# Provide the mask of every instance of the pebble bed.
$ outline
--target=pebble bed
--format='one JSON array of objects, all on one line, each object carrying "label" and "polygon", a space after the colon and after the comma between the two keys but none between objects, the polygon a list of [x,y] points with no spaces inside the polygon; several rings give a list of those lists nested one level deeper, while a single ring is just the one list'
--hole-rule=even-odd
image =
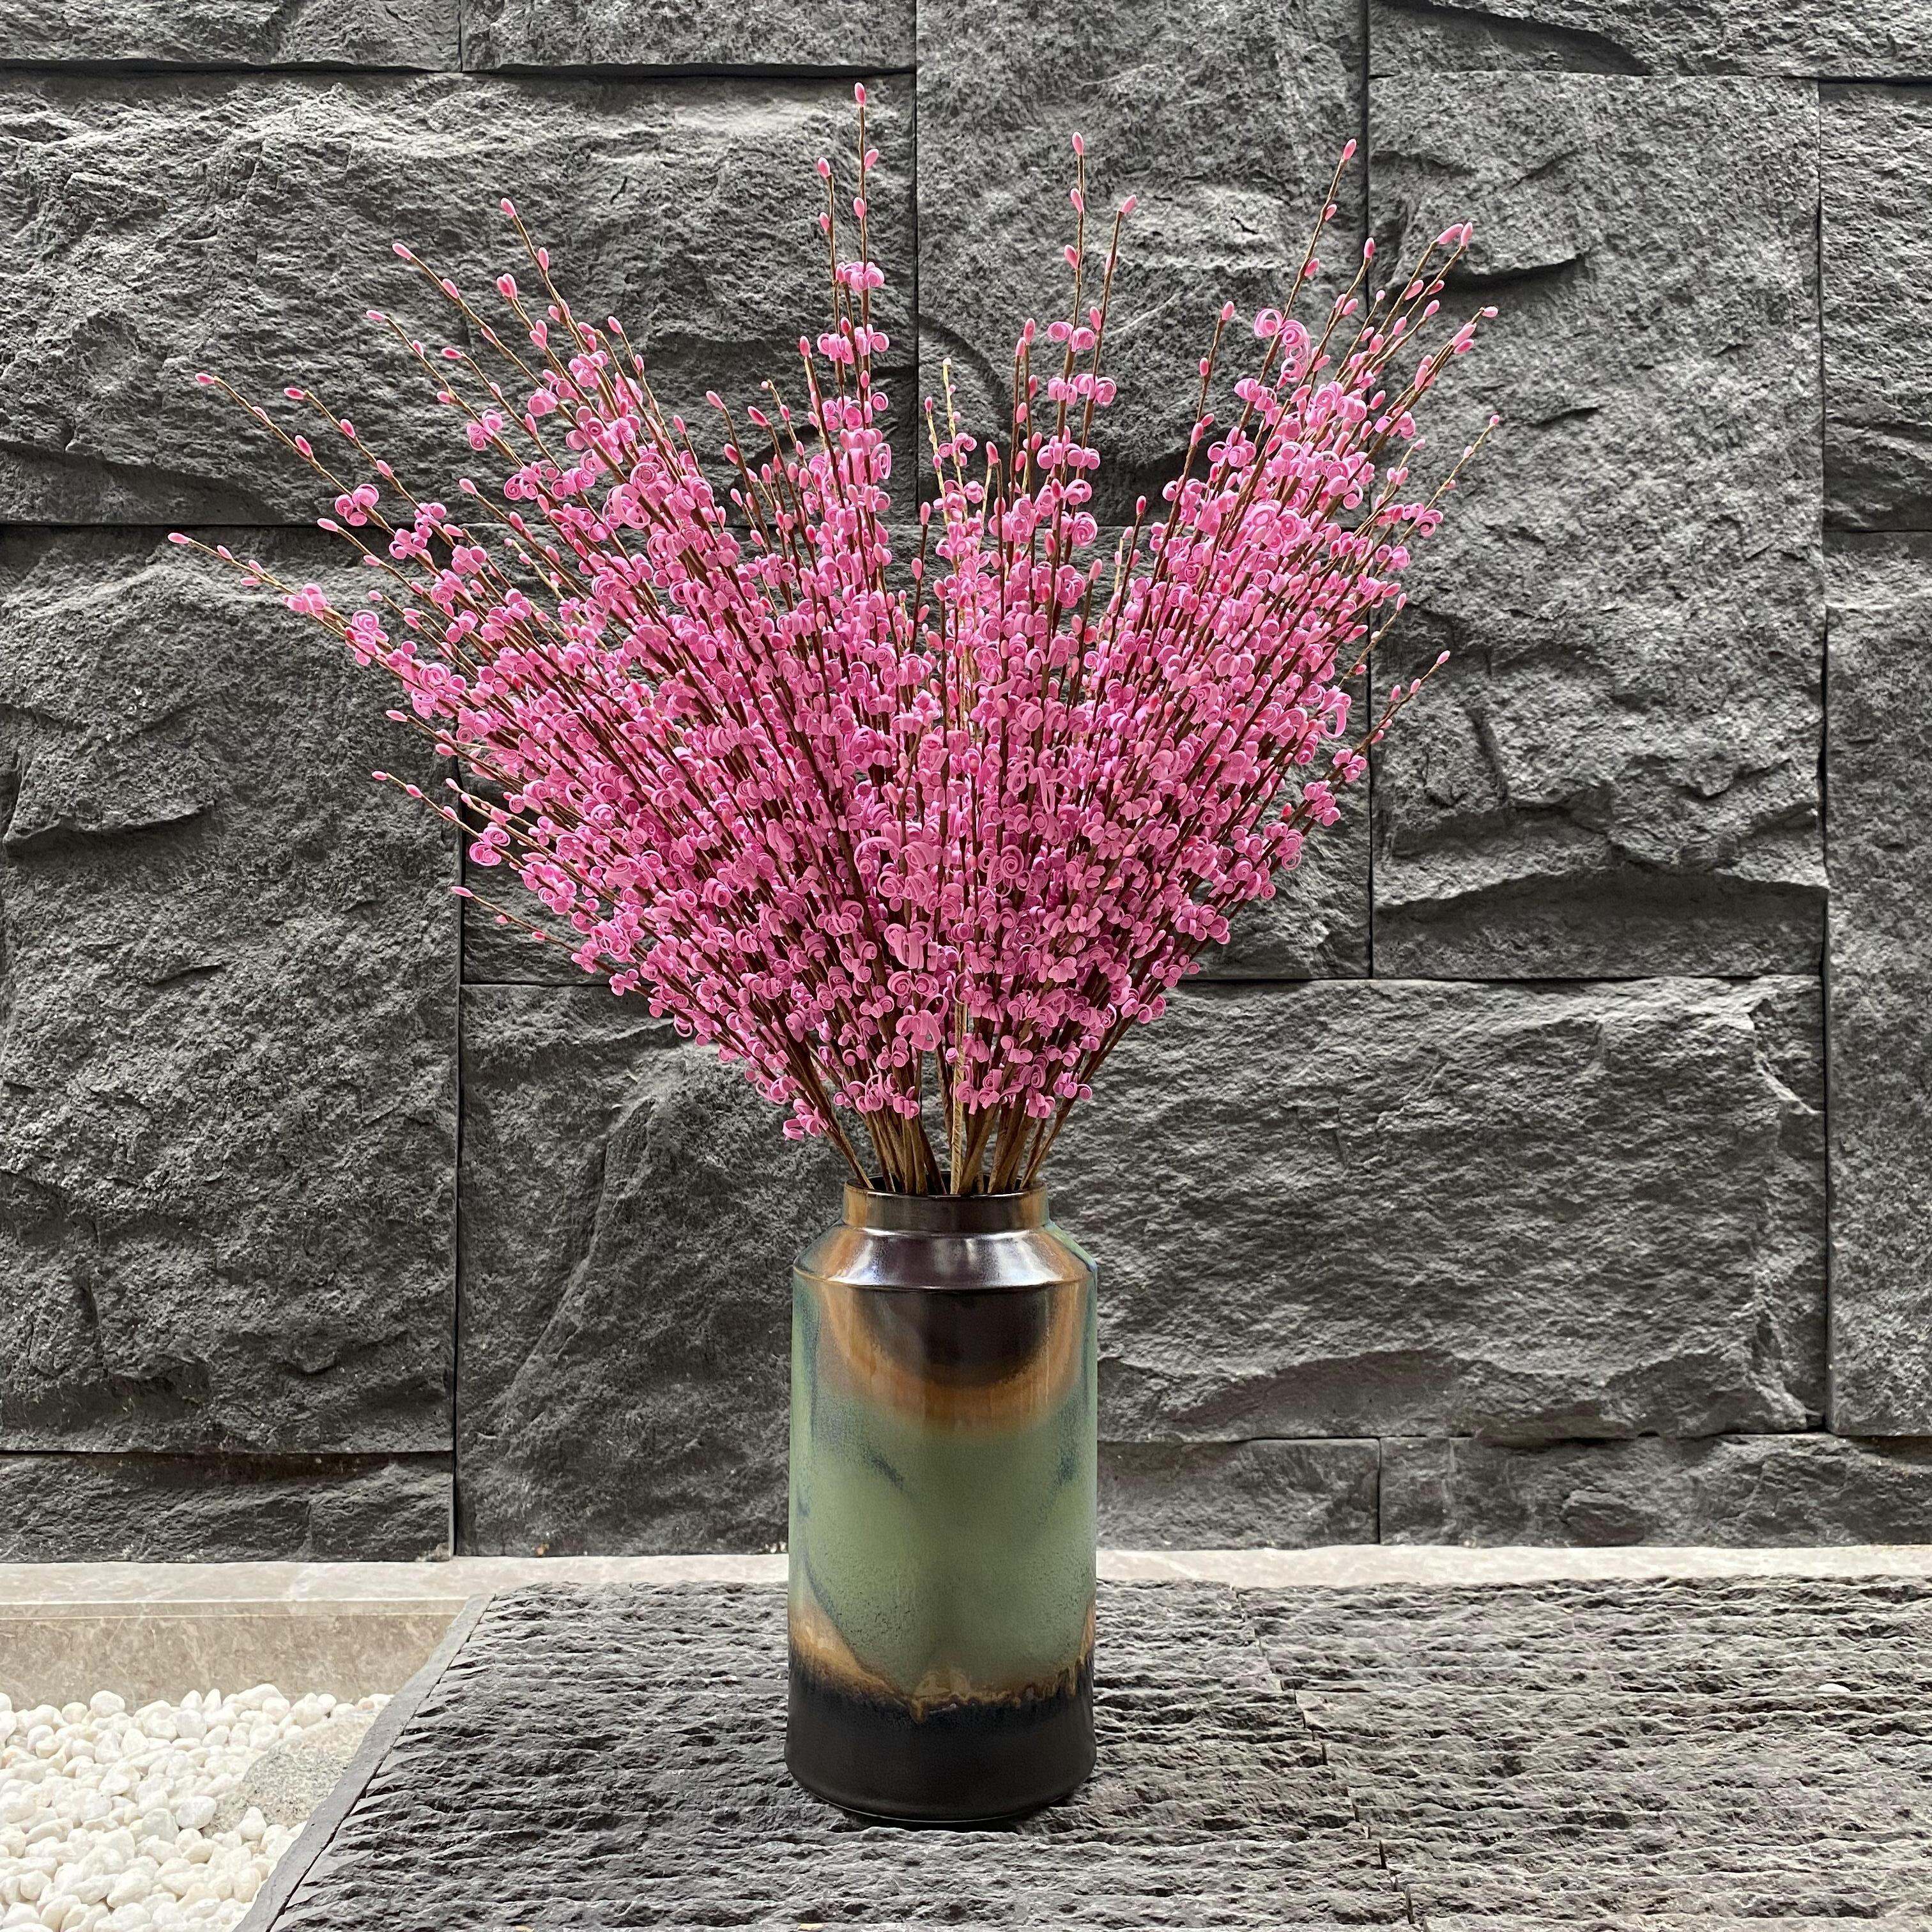
[{"label": "pebble bed", "polygon": [[376,1696],[343,1706],[327,1694],[290,1696],[267,1684],[236,1694],[190,1692],[178,1703],[152,1702],[131,1712],[122,1696],[104,1690],[84,1702],[16,1709],[0,1695],[0,1928],[8,1932],[168,1932],[232,1927],[300,1828],[284,1803],[274,1820],[246,1799],[248,1773],[270,1752],[358,1732],[387,1700]]}]

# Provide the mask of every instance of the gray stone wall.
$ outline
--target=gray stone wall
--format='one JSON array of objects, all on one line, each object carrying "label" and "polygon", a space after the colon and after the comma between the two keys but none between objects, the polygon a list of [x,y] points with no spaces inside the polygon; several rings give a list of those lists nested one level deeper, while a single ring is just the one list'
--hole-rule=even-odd
[{"label": "gray stone wall", "polygon": [[1189,332],[1224,294],[1253,304],[1290,268],[1333,152],[1364,141],[1343,220],[1391,246],[1466,212],[1478,231],[1467,284],[1503,308],[1456,407],[1508,419],[1419,578],[1381,676],[1449,645],[1455,670],[1382,757],[1349,826],[1118,1065],[1059,1166],[1058,1207],[1102,1264],[1103,1511],[1114,1543],[1832,1541],[1932,1538],[1932,1140],[1924,974],[1932,958],[1932,428],[1923,352],[1932,295],[1932,0],[1279,0],[1059,8],[839,0],[355,0],[293,9],[275,0],[16,0],[0,24],[0,1558],[766,1548],[782,1537],[788,1257],[833,1210],[832,1167],[779,1138],[762,1103],[646,1016],[452,910],[458,855],[359,777],[412,757],[346,664],[284,617],[193,572],[163,540],[180,523],[312,568],[305,484],[187,381],[208,364],[260,386],[310,379],[419,474],[459,472],[400,368],[356,323],[366,305],[404,308],[392,236],[474,273],[494,256],[500,194],[534,214],[577,285],[639,326],[671,395],[745,388],[781,357],[818,272],[800,232],[812,157],[843,134],[852,79],[871,86],[886,162],[876,196],[902,395],[950,363],[969,404],[991,394],[1015,316],[1055,278],[1066,135],[1085,131],[1102,191],[1140,194],[1117,338],[1127,388],[1103,511],[1114,515],[1174,457]]}]

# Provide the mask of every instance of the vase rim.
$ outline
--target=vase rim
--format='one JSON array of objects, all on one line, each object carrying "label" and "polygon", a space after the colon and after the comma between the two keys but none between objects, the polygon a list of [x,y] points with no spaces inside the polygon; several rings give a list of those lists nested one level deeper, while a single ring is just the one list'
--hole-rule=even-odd
[{"label": "vase rim", "polygon": [[848,1183],[844,1188],[844,1220],[848,1225],[876,1232],[951,1235],[999,1233],[1035,1229],[1046,1226],[1048,1219],[1046,1190],[1043,1184],[1013,1192],[960,1196],[904,1194],[886,1192]]}]

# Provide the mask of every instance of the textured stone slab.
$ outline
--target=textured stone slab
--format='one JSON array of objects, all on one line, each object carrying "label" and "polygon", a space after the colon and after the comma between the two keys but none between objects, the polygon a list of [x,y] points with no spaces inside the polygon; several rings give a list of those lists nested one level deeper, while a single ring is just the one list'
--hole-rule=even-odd
[{"label": "textured stone slab", "polygon": [[1830,560],[1828,692],[1832,715],[1826,766],[1832,805],[1827,849],[1833,890],[1829,952],[1833,978],[1932,968],[1932,778],[1923,776],[1932,759],[1932,703],[1924,689],[1932,660],[1932,535],[1835,538]]},{"label": "textured stone slab", "polygon": [[[804,1796],[783,1772],[783,1598],[778,1591],[530,1592],[496,1599],[275,1923],[277,1928],[501,1925],[838,1924],[1280,1925],[1285,1894],[1297,1927],[1402,1923],[1405,1906],[1291,1703],[1271,1682],[1232,1593],[1208,1586],[1103,1586],[1100,1609],[1100,1768],[1075,1800],[1004,1831],[915,1832],[868,1826]],[[460,1812],[467,1823],[455,1838],[434,1822]]]},{"label": "textured stone slab", "polygon": [[743,1081],[650,1018],[644,1003],[586,987],[467,988],[464,1042],[463,1287],[458,1414],[464,1548],[480,1553],[771,1548],[784,1538],[790,1261],[808,1238],[837,1217],[839,1171],[824,1150],[783,1141],[777,1113]]},{"label": "textured stone slab", "polygon": [[914,58],[914,9],[910,0],[890,0],[884,5],[862,4],[854,0],[760,0],[754,4],[721,8],[692,0],[462,0],[464,62],[472,69],[580,68],[730,68],[882,70],[910,68]]},{"label": "textured stone slab", "polygon": [[1412,74],[1458,69],[1558,70],[1660,76],[1725,74],[1855,79],[1924,77],[1932,14],[1924,0],[1876,0],[1854,7],[1816,6],[1805,0],[1761,0],[1746,8],[1711,0],[1370,0],[1370,45],[1373,74]]},{"label": "textured stone slab", "polygon": [[1411,578],[1416,600],[1384,648],[1383,680],[1448,647],[1458,662],[1386,746],[1376,782],[1375,969],[1387,974],[1486,977],[1812,970],[1819,959],[1823,890],[1817,802],[1822,586],[1819,533],[1818,380],[1816,339],[1816,93],[1791,82],[1515,74],[1386,80],[1372,87],[1372,175],[1377,230],[1402,259],[1458,215],[1476,224],[1469,271],[1450,292],[1457,313],[1493,300],[1503,310],[1436,421],[1432,464],[1446,465],[1493,403],[1506,422]]},{"label": "textured stone slab", "polygon": [[59,62],[184,67],[338,65],[433,69],[458,66],[458,0],[350,0],[324,8],[288,6],[284,0],[197,0],[191,8],[170,5],[164,0],[112,0],[112,4],[71,5],[62,0],[19,0],[0,17],[0,61],[34,63]]},{"label": "textured stone slab", "polygon": [[[452,859],[435,822],[368,782],[372,764],[428,770],[378,709],[380,698],[335,645],[143,533],[13,533],[0,542],[0,1446],[14,1448],[397,1451],[448,1450],[454,1094]],[[299,539],[284,567],[314,568],[322,538]]]},{"label": "textured stone slab", "polygon": [[[1768,1694],[1808,1702],[1879,1696],[1918,1685],[1925,1673],[1928,1587],[1922,1576],[1704,1576],[1558,1580],[1472,1588],[1384,1583],[1353,1591],[1259,1590],[1242,1595],[1276,1664],[1309,1708],[1341,1711],[1340,1699],[1378,1696],[1406,1686],[1442,1700],[1389,1716],[1391,1749],[1466,1720],[1487,1694],[1536,1693],[1552,1708],[1628,1694],[1660,1700],[1655,1712],[1627,1703],[1627,1716],[1666,1715],[1670,1725],[1650,1725],[1632,1748],[1673,1748],[1676,1719],[1694,1713],[1714,1720],[1696,1731],[1700,1744],[1713,1736],[1725,1713],[1696,1700],[1721,1690],[1752,1716]],[[1546,1739],[1552,1761],[1581,1768],[1583,1742],[1558,1726]],[[1529,1708],[1497,1704],[1489,1732],[1500,1739],[1535,1714]],[[1922,1714],[1904,1714],[1908,1730],[1923,1726]],[[1528,1783],[1512,1795],[1533,1798],[1538,1786]]]},{"label": "textured stone slab", "polygon": [[1383,1444],[1382,1535],[1390,1541],[1504,1544],[1721,1544],[1744,1546],[1910,1542],[1932,1540],[1932,1444],[1860,1442],[1822,1434],[1716,1436],[1685,1442],[1652,1437],[1622,1443],[1562,1443],[1532,1450],[1462,1440],[1394,1440]]},{"label": "textured stone slab", "polygon": [[1244,1596],[1275,1670],[1291,1688],[1418,1911],[1460,1928],[1576,1923],[1628,1932],[1723,1918],[1786,1920],[1924,1912],[1928,1761],[1916,1731],[1932,1678],[1932,1601],[1923,1583],[1782,1582],[1544,1585],[1483,1591],[1264,1592]]},{"label": "textured stone slab", "polygon": [[[1070,1127],[1051,1172],[1056,1214],[1100,1260],[1102,1435],[1116,1444],[1485,1430],[1522,1439],[1803,1426],[1822,1404],[1822,1182],[1816,988],[1801,982],[1678,982],[1556,989],[1336,980],[1202,991],[1122,1048],[1090,1114]],[[783,1536],[786,1270],[799,1245],[836,1213],[836,1162],[781,1139],[770,1111],[739,1078],[670,1040],[668,1029],[594,987],[466,989],[460,1440],[466,1546],[480,1552],[769,1547]],[[1167,1540],[1196,1542],[1177,1490]]]},{"label": "textured stone slab", "polygon": [[[1023,9],[926,8],[919,16],[920,205],[944,213],[921,224],[920,276],[921,393],[938,396],[948,361],[962,420],[977,434],[1005,434],[1013,344],[1026,316],[1046,324],[1066,311],[1072,280],[1060,251],[1073,239],[1072,135],[1085,135],[1098,244],[1120,198],[1138,194],[1114,285],[1108,356],[1121,393],[1098,428],[1106,466],[1096,482],[1096,514],[1130,522],[1136,494],[1154,497],[1184,452],[1199,382],[1196,367],[1224,298],[1248,314],[1284,299],[1342,145],[1360,130],[1360,10],[1338,0],[1238,14],[1209,0],[1041,16]],[[1330,255],[1336,265],[1350,259],[1360,240],[1359,199],[1352,190]]]},{"label": "textured stone slab", "polygon": [[1816,993],[1804,982],[1700,982],[1540,988],[1334,980],[1276,988],[1203,990],[1124,1044],[1054,1157],[1055,1214],[1093,1250],[1100,1265],[1102,1429],[1111,1439],[1486,1432],[1525,1439],[1802,1426],[1822,1404],[1822,1218]]},{"label": "textured stone slab", "polygon": [[1832,1417],[1834,1429],[1871,1435],[1932,1435],[1932,1239],[1924,1206],[1932,1189],[1932,1051],[1925,993],[1932,960],[1932,538],[1845,540],[1832,558],[1828,780],[1832,804],[1828,847],[1832,880],[1829,977],[1833,1186]]},{"label": "textured stone slab", "polygon": [[[0,196],[26,212],[0,240],[0,330],[16,350],[0,378],[0,516],[46,520],[304,520],[317,507],[308,473],[191,382],[194,370],[214,366],[251,392],[275,396],[293,374],[313,382],[403,474],[447,491],[474,461],[450,412],[438,409],[401,351],[360,317],[369,306],[390,310],[442,341],[447,310],[390,253],[394,236],[476,288],[517,251],[495,202],[508,193],[554,250],[561,280],[596,315],[618,313],[644,349],[662,395],[698,423],[706,388],[748,397],[764,376],[790,382],[798,335],[822,313],[823,256],[816,251],[814,158],[850,146],[850,89],[839,82],[588,84],[361,77],[47,79],[15,74],[0,80]],[[874,198],[875,245],[898,276],[881,298],[901,362],[910,366],[909,84],[884,80],[874,92],[882,170]]]},{"label": "textured stone slab", "polygon": [[1328,1926],[1439,1922],[1468,1932],[1530,1932],[1559,1922],[1599,1932],[1742,1932],[1770,1920],[1808,1932],[1858,1917],[1916,1924],[1926,1905],[1928,1692],[1932,1692],[1932,1588],[1923,1580],[1753,1580],[1276,1589],[1230,1593],[1195,1584],[1102,1588],[1098,1651],[1099,1770],[1076,1800],[1002,1832],[892,1831],[816,1806],[784,1780],[782,1599],[777,1590],[529,1590],[494,1600],[326,1844],[272,1924],[274,1929],[608,1925]]},{"label": "textured stone slab", "polygon": [[1202,981],[1366,976],[1369,970],[1370,829],[1368,791],[1365,785],[1342,800],[1344,818],[1311,840],[1298,868],[1279,877],[1274,898],[1244,907],[1234,918],[1229,943],[1202,955]]},{"label": "textured stone slab", "polygon": [[1224,1443],[1102,1442],[1100,1466],[1100,1535],[1104,1544],[1136,1550],[1213,1547],[1281,1549],[1376,1541],[1379,1445],[1371,1439],[1265,1440]]},{"label": "textured stone slab", "polygon": [[450,1545],[451,1472],[447,1456],[264,1458],[0,1454],[0,1562],[309,1561],[417,1561],[447,1556]]},{"label": "textured stone slab", "polygon": [[[1824,439],[1828,521],[1851,530],[1932,528],[1932,416],[1912,330],[1899,327],[1900,314],[1912,310],[1932,272],[1932,238],[1919,214],[1932,192],[1932,104],[1922,89],[1835,86],[1821,90],[1822,248],[1826,410]],[[1932,59],[1921,36],[1922,68]]]}]

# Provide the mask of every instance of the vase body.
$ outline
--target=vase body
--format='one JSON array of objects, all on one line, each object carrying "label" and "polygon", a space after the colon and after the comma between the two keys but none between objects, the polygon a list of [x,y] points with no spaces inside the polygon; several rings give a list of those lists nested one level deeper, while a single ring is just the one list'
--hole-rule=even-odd
[{"label": "vase body", "polygon": [[1015,1814],[1065,1797],[1084,1780],[1094,1762],[1091,1688],[1096,1528],[1095,1277],[1089,1258],[1047,1221],[1043,1192],[958,1198],[893,1196],[848,1187],[844,1221],[806,1249],[795,1266],[791,1409],[788,1766],[800,1784],[844,1808],[889,1819],[966,1822]]}]

